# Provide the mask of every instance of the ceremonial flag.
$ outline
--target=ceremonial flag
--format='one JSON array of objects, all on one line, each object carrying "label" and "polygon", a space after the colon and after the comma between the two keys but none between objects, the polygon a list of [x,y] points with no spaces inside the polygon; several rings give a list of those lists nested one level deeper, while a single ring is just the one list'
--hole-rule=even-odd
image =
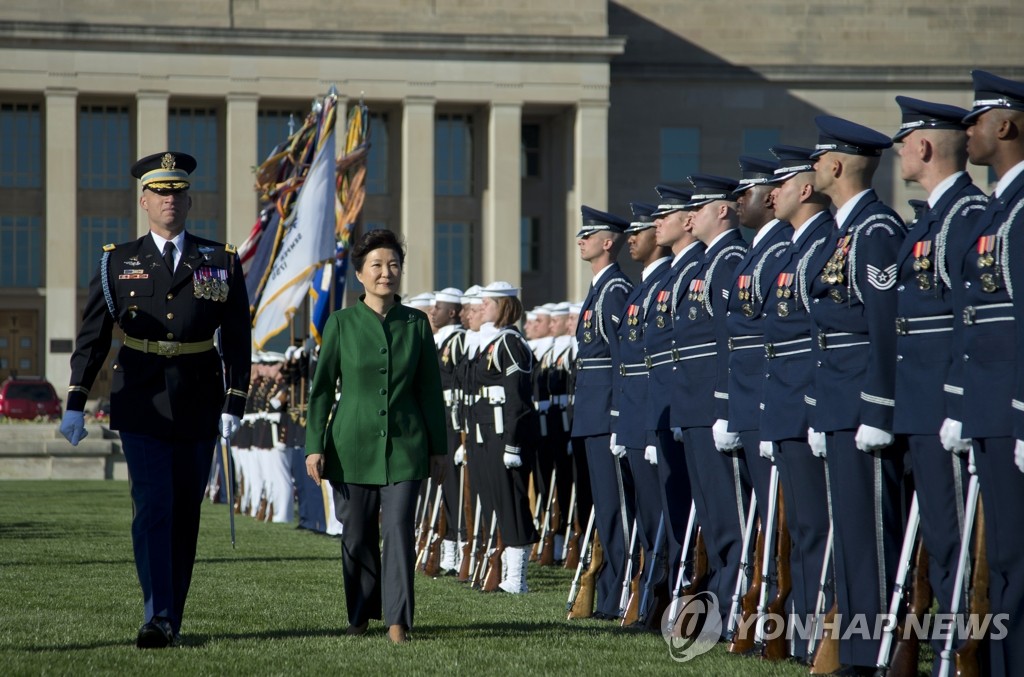
[{"label": "ceremonial flag", "polygon": [[303,302],[314,274],[321,263],[335,258],[336,191],[335,160],[335,140],[332,119],[325,106],[318,135],[323,139],[317,149],[312,165],[299,190],[294,210],[283,224],[283,235],[260,298],[253,322],[253,344],[260,351],[268,341],[288,327],[295,312]]}]

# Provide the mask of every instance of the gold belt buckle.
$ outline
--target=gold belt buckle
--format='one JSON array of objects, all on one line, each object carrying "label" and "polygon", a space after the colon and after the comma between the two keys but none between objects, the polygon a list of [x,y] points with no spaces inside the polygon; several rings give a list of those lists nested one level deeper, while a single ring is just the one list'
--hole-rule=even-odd
[{"label": "gold belt buckle", "polygon": [[180,355],[181,343],[176,341],[157,341],[157,354],[163,356],[170,357]]}]

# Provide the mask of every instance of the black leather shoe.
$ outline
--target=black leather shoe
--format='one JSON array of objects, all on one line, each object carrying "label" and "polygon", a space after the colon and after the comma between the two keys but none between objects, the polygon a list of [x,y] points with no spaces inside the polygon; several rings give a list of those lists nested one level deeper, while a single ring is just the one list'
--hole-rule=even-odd
[{"label": "black leather shoe", "polygon": [[171,647],[174,641],[175,634],[171,626],[170,622],[162,618],[155,618],[142,626],[138,632],[136,646],[141,649],[162,648]]},{"label": "black leather shoe", "polygon": [[618,619],[618,617],[601,611],[595,611],[591,617],[596,620],[609,621],[614,621]]}]

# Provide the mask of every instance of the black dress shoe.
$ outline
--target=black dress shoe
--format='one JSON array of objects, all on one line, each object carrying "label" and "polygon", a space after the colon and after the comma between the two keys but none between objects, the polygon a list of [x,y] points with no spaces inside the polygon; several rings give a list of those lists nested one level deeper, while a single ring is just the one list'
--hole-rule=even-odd
[{"label": "black dress shoe", "polygon": [[595,611],[591,617],[596,620],[609,621],[614,621],[618,619],[618,617],[601,611]]},{"label": "black dress shoe", "polygon": [[141,649],[164,648],[174,645],[175,634],[169,621],[165,619],[157,617],[142,626],[138,632],[136,646]]}]

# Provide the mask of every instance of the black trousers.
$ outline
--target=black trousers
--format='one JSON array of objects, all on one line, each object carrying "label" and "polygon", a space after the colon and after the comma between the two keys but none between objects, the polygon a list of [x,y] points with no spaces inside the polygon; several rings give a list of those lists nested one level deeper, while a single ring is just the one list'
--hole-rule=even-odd
[{"label": "black trousers", "polygon": [[690,481],[682,443],[675,440],[671,430],[659,430],[656,434],[658,439],[657,470],[659,481],[659,492],[665,519],[666,549],[669,587],[673,592],[677,578],[688,521],[691,504],[695,499],[692,494]]},{"label": "black trousers", "polygon": [[[360,625],[372,619],[383,619],[386,625],[401,625],[412,628],[414,611],[415,507],[422,480],[412,480],[383,486],[342,483],[334,489],[336,517],[344,525],[341,539],[344,587],[350,625]],[[380,545],[383,535],[383,553]]]},{"label": "black trousers", "polygon": [[529,504],[529,476],[532,460],[532,450],[521,448],[522,465],[517,468],[505,468],[503,457],[507,438],[496,434],[493,425],[481,424],[480,429],[483,442],[473,466],[474,472],[481,471],[472,477],[484,476],[484,484],[481,492],[487,492],[489,499],[483,501],[485,512],[482,518],[486,528],[490,527],[490,513],[487,509],[489,504],[497,518],[497,528],[506,547],[522,547],[536,543],[539,539]]}]

